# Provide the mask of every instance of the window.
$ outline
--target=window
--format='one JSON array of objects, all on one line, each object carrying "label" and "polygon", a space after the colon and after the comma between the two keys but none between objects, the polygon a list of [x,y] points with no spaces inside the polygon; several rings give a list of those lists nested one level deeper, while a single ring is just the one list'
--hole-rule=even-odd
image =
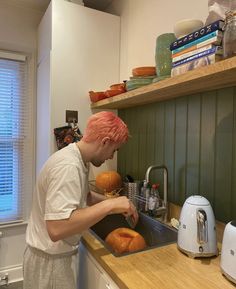
[{"label": "window", "polygon": [[29,192],[27,183],[33,174],[29,172],[30,164],[32,160],[32,154],[30,157],[30,145],[33,143],[30,140],[29,129],[31,121],[30,118],[30,105],[28,89],[28,66],[26,57],[22,55],[3,52],[0,51],[0,224],[9,222],[20,221],[24,218],[24,195]]}]

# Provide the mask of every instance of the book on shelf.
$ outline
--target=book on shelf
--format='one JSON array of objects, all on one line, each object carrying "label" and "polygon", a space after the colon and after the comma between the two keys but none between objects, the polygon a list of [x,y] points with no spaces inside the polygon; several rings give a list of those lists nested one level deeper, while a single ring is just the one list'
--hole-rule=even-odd
[{"label": "book on shelf", "polygon": [[224,25],[224,21],[222,20],[218,20],[205,26],[185,36],[178,39],[172,43],[171,42],[170,49],[171,50],[173,50],[177,48],[193,41],[205,35],[207,35],[214,31],[218,30],[222,30],[222,29]]},{"label": "book on shelf", "polygon": [[[209,44],[204,46],[193,50],[176,56],[174,55],[172,55],[172,62],[174,63],[176,62],[187,58],[200,53],[205,51],[209,51],[210,49],[214,49],[216,46],[217,45],[211,44]],[[218,53],[222,53],[223,49],[222,51],[222,46],[217,46],[218,47],[216,49]]]},{"label": "book on shelf", "polygon": [[215,54],[222,55],[222,47],[220,46],[213,46],[213,47],[204,51],[188,57],[184,59],[174,62],[172,62],[172,67],[175,67],[191,61],[202,57],[205,56],[207,56],[211,54]]},{"label": "book on shelf", "polygon": [[201,67],[216,63],[217,62],[221,60],[222,60],[222,56],[214,53],[209,55],[203,56],[197,59],[195,59],[184,64],[172,68],[171,72],[171,76],[176,76],[187,72],[195,69]]},{"label": "book on shelf", "polygon": [[223,33],[223,32],[219,30],[212,33],[202,37],[196,40],[177,49],[172,51],[172,58],[180,55],[187,52],[192,51],[199,48],[209,44],[220,45],[222,45]]}]

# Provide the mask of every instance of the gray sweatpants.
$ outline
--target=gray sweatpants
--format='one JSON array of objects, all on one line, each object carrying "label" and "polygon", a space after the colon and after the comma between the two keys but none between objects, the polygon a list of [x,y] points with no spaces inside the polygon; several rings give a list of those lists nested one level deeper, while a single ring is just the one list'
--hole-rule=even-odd
[{"label": "gray sweatpants", "polygon": [[25,251],[24,255],[23,270],[23,275],[24,279],[23,284],[23,289],[76,289],[76,276],[73,268],[72,267],[73,263],[71,258],[77,257],[77,250],[69,254],[57,255],[51,255],[37,249],[28,246]]}]

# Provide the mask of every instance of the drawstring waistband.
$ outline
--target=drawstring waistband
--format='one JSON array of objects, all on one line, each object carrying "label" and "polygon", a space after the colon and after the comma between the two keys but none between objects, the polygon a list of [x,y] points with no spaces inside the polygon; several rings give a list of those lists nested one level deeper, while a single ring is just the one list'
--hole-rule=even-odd
[{"label": "drawstring waistband", "polygon": [[28,249],[35,254],[41,257],[46,258],[62,258],[72,256],[77,254],[78,253],[78,249],[76,249],[72,251],[59,254],[49,254],[43,251],[36,248],[32,247],[28,245],[27,244],[26,250]]}]

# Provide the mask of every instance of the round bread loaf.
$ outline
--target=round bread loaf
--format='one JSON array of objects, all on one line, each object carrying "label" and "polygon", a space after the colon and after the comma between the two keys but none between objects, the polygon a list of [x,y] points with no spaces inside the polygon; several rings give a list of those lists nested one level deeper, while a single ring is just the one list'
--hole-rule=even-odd
[{"label": "round bread loaf", "polygon": [[131,229],[127,228],[119,228],[114,230],[108,234],[105,240],[108,245],[110,245],[115,252],[118,253],[130,252],[144,249],[146,247],[146,243],[143,237],[137,232]]}]

